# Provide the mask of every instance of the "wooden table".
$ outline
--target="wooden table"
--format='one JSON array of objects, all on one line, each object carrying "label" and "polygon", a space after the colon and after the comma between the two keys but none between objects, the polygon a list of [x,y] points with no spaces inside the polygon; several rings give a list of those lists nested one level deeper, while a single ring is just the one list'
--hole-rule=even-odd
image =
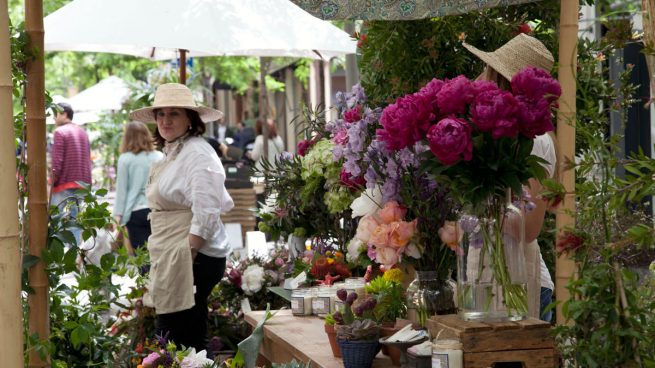
[{"label": "wooden table", "polygon": [[[339,368],[343,367],[342,359],[334,357],[331,351],[327,335],[324,330],[324,321],[317,317],[297,317],[292,315],[290,310],[281,310],[264,325],[264,337],[260,353],[268,362],[277,363],[285,363],[294,360],[305,363],[311,361],[311,367],[332,368]],[[265,311],[253,311],[245,314],[246,321],[253,327],[263,318]],[[373,367],[392,367],[391,360],[379,353],[373,362]]]}]

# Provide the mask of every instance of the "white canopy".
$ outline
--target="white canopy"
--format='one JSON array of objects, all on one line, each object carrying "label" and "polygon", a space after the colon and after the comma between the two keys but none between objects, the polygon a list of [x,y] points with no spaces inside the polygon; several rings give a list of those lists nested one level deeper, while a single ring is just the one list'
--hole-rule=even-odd
[{"label": "white canopy", "polygon": [[319,20],[287,0],[75,0],[45,17],[45,51],[80,51],[117,53],[162,60],[177,58],[178,49],[189,50],[189,57],[218,55],[233,56],[286,56],[330,59],[335,56],[356,52],[356,43],[349,35],[327,21]]},{"label": "white canopy", "polygon": [[129,97],[130,90],[126,82],[120,78],[115,76],[111,76],[104,79],[92,86],[69,98],[68,101],[75,112],[101,112],[111,110],[120,110],[124,101]]}]

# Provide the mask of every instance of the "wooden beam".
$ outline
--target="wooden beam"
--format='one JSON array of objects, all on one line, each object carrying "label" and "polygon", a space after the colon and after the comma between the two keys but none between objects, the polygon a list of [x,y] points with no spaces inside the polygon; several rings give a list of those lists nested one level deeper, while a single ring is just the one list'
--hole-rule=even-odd
[{"label": "wooden beam", "polygon": [[16,172],[16,162],[12,107],[12,76],[8,8],[8,0],[0,0],[0,172],[4,173],[0,178],[0,207],[6,212],[0,225],[0,357],[2,357],[2,366],[13,367],[23,367],[23,334],[21,296],[21,259],[18,217],[18,200],[17,187],[12,174]]},{"label": "wooden beam", "polygon": [[[25,27],[30,39],[29,49],[36,53],[34,58],[27,63],[26,116],[26,138],[28,173],[28,221],[29,253],[40,258],[46,246],[48,228],[48,205],[46,175],[46,156],[45,149],[46,145],[45,112],[44,58],[43,54],[44,46],[43,5],[42,0],[25,0]],[[49,313],[48,283],[44,263],[40,261],[28,270],[29,285],[35,291],[28,296],[29,312],[29,335],[37,334],[41,340],[47,340],[49,336]],[[32,350],[29,357],[29,367],[48,367],[48,358],[42,359],[37,352]]]},{"label": "wooden beam", "polygon": [[[575,169],[566,167],[569,162],[574,162],[575,146],[576,96],[576,82],[579,4],[577,0],[561,0],[560,17],[559,64],[558,75],[562,90],[562,95],[559,101],[560,108],[558,113],[557,136],[559,147],[557,151],[557,167],[559,180],[566,190],[566,195],[556,217],[556,226],[558,230],[558,240],[563,229],[575,226]],[[556,320],[558,324],[566,323],[562,311],[562,303],[570,299],[570,294],[566,288],[566,284],[575,274],[575,264],[568,254],[558,256],[556,263],[556,298],[559,303],[556,310]]]}]

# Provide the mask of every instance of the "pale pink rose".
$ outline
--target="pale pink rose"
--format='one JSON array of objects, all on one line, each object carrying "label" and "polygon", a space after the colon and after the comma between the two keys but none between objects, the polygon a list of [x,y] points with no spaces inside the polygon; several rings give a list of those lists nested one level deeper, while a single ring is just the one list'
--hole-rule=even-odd
[{"label": "pale pink rose", "polygon": [[415,232],[416,226],[416,220],[411,222],[407,222],[403,221],[394,222],[390,224],[391,230],[389,233],[389,245],[395,249],[399,249],[405,247],[409,242],[413,236]]},{"label": "pale pink rose", "polygon": [[381,210],[379,210],[377,214],[381,220],[385,223],[389,223],[397,221],[401,221],[405,215],[407,211],[404,207],[400,206],[397,201],[391,201],[387,202]]},{"label": "pale pink rose", "polygon": [[404,253],[408,256],[417,259],[421,258],[421,255],[418,248],[414,243],[410,244],[406,247]]},{"label": "pale pink rose", "polygon": [[459,239],[458,236],[459,233],[457,227],[456,222],[452,221],[446,221],[442,227],[438,231],[440,238],[444,244],[451,246],[457,244]]},{"label": "pale pink rose", "polygon": [[379,224],[373,216],[369,216],[367,215],[362,218],[359,223],[358,226],[355,237],[365,243],[368,242],[372,234],[378,226]]},{"label": "pale pink rose", "polygon": [[395,249],[388,247],[381,247],[376,249],[376,261],[382,264],[386,267],[390,268],[394,265],[399,261],[398,255]]},{"label": "pale pink rose", "polygon": [[372,233],[369,239],[369,242],[377,247],[386,247],[389,242],[389,237],[391,229],[391,225],[387,224],[378,225]]}]

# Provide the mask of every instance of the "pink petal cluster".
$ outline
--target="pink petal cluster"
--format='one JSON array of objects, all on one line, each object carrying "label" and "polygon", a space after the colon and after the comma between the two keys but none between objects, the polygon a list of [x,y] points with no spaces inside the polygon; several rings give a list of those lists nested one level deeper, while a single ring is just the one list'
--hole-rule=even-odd
[{"label": "pink petal cluster", "polygon": [[355,107],[345,112],[343,116],[344,120],[349,123],[360,121],[362,118],[360,111],[360,107],[359,106],[355,106]]},{"label": "pink petal cluster", "polygon": [[423,138],[435,116],[432,110],[431,101],[424,96],[417,94],[411,94],[397,99],[396,102],[386,107],[383,111],[380,119],[380,123],[384,129],[377,129],[377,135],[378,139],[386,143],[386,148],[395,151],[412,145]]},{"label": "pink petal cluster", "polygon": [[441,80],[434,78],[416,94],[430,101],[431,106],[434,113],[437,114],[439,110],[437,102],[437,95],[440,91],[445,83]]},{"label": "pink petal cluster", "polygon": [[359,190],[367,184],[363,175],[357,177],[353,177],[345,168],[340,171],[340,183],[350,189],[355,190]]},{"label": "pink petal cluster", "polygon": [[411,241],[416,232],[417,220],[409,222],[402,220],[408,210],[395,201],[391,201],[386,203],[384,207],[371,216],[365,216],[360,220],[355,237],[368,245],[367,256],[378,263],[390,267],[401,261],[403,255],[410,256],[417,258],[420,256]]},{"label": "pink petal cluster", "polygon": [[527,67],[519,72],[513,77],[511,82],[512,92],[516,95],[523,96],[528,99],[534,101],[540,100],[545,98],[549,104],[553,103],[561,96],[561,86],[550,74],[542,69],[534,67]]},{"label": "pink petal cluster", "polygon": [[304,139],[306,140],[302,140],[297,143],[297,149],[298,155],[303,156],[304,156],[309,149],[312,145],[312,141],[308,140]]},{"label": "pink petal cluster", "polygon": [[513,138],[517,137],[519,130],[519,126],[516,115],[518,108],[518,103],[511,93],[496,88],[488,90],[477,95],[471,107],[471,117],[473,122],[481,132],[492,132],[492,138],[497,139],[503,137],[509,137]]},{"label": "pink petal cluster", "polygon": [[437,103],[441,116],[445,116],[453,114],[463,114],[466,112],[468,104],[475,98],[475,91],[470,80],[463,76],[459,76],[446,82],[437,94]]},{"label": "pink petal cluster", "polygon": [[427,137],[430,149],[435,156],[440,160],[442,164],[447,166],[455,164],[462,158],[466,161],[470,161],[472,158],[473,145],[471,136],[472,132],[472,128],[465,120],[457,118],[445,118],[438,122],[436,125],[432,126],[428,132]]}]

